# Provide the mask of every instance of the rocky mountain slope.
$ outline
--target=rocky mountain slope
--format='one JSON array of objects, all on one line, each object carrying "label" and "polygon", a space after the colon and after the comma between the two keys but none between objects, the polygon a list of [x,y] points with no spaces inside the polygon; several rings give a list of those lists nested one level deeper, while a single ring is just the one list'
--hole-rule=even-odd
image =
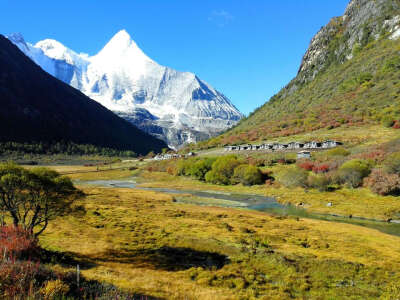
[{"label": "rocky mountain slope", "polygon": [[302,60],[297,76],[277,94],[236,126],[224,134],[199,145],[206,148],[226,144],[234,144],[268,139],[273,137],[286,136],[312,131],[323,128],[332,128],[382,122],[384,119],[400,120],[400,2],[396,0],[351,0],[343,16],[334,18],[316,34]]},{"label": "rocky mountain slope", "polygon": [[[0,142],[46,143],[67,142],[65,143],[87,144],[121,150],[129,150],[141,154],[146,154],[151,151],[160,152],[162,148],[166,147],[165,143],[148,134],[143,132],[130,123],[119,117],[98,103],[92,100],[80,92],[45,72],[6,38],[0,34]],[[43,58],[43,63],[49,63],[47,59]]]},{"label": "rocky mountain slope", "polygon": [[234,125],[241,119],[242,115],[225,96],[200,79],[192,73],[186,72],[180,72],[158,64],[143,53],[126,31],[122,30],[115,35],[98,54],[90,57],[86,55],[76,53],[55,40],[43,40],[34,45],[25,42],[22,36],[18,34],[10,35],[9,39],[21,49],[29,57],[46,71],[61,80],[80,90],[89,97],[95,100],[145,131],[164,140],[171,146],[176,148],[185,143],[206,139],[219,133]]}]

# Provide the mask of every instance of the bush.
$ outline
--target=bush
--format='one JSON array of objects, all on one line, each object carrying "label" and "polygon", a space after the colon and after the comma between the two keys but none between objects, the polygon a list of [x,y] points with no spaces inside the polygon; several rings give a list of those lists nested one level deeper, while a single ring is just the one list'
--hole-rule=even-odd
[{"label": "bush", "polygon": [[218,158],[212,165],[212,169],[206,174],[205,179],[208,182],[215,184],[219,184],[228,185],[231,183],[231,179],[234,173],[234,169],[242,163],[233,155],[229,155],[227,156],[223,156]]},{"label": "bush", "polygon": [[282,184],[287,187],[306,187],[307,185],[307,181],[308,173],[304,170],[300,169],[296,167],[292,167],[279,172],[279,173],[277,177],[278,181]]},{"label": "bush", "polygon": [[400,152],[396,152],[398,153],[394,153],[387,157],[387,158],[384,162],[384,169],[387,173],[394,174],[399,174],[400,176]]},{"label": "bush", "polygon": [[30,259],[38,253],[37,239],[27,230],[14,226],[0,226],[0,259],[4,258],[13,259],[21,259],[23,258]]},{"label": "bush", "polygon": [[189,171],[190,175],[196,179],[203,181],[205,181],[205,177],[206,173],[210,171],[212,168],[213,163],[216,161],[216,158],[204,158],[206,159],[201,159],[197,161],[189,167]]},{"label": "bush", "polygon": [[336,147],[338,148],[331,149],[326,152],[326,155],[329,156],[346,156],[350,155],[350,152],[344,148],[342,147]]},{"label": "bush", "polygon": [[396,174],[389,174],[381,169],[374,169],[370,175],[370,176],[364,179],[364,185],[368,187],[375,193],[382,195],[398,195],[400,192],[400,176]]},{"label": "bush", "polygon": [[326,163],[322,163],[324,164],[315,164],[313,168],[312,169],[313,172],[318,174],[321,173],[327,173],[330,169],[330,165]]},{"label": "bush", "polygon": [[178,161],[176,169],[176,175],[181,176],[190,176],[190,170],[192,166],[196,160],[195,158],[191,158],[189,159],[182,159]]},{"label": "bush", "polygon": [[32,296],[32,285],[36,280],[36,278],[39,274],[41,272],[39,263],[35,263],[27,261],[21,261],[7,260],[0,263],[0,295],[5,298],[1,299],[17,299],[30,298],[28,296]]},{"label": "bush", "polygon": [[396,121],[392,118],[394,117],[388,116],[384,116],[381,120],[382,125],[385,127],[389,128],[393,126],[395,122]]},{"label": "bush", "polygon": [[45,285],[40,291],[44,298],[45,299],[51,299],[60,298],[68,293],[70,288],[67,284],[62,281],[58,279],[56,280],[51,280],[46,282]]},{"label": "bush", "polygon": [[322,174],[314,175],[311,174],[308,178],[307,181],[308,186],[312,188],[314,188],[322,192],[324,191],[328,191],[331,184],[331,179],[327,176]]},{"label": "bush", "polygon": [[336,175],[336,182],[340,184],[346,184],[348,187],[355,188],[359,187],[362,183],[363,179],[370,174],[371,168],[370,164],[366,160],[354,159],[349,161],[348,161],[341,166],[338,171]]},{"label": "bush", "polygon": [[256,166],[244,164],[240,165],[234,169],[234,173],[233,178],[234,182],[238,183],[242,183],[244,185],[249,186],[259,184],[261,184],[263,180],[263,176],[260,170]]},{"label": "bush", "polygon": [[340,170],[355,170],[359,172],[364,177],[368,176],[370,174],[371,170],[371,166],[369,162],[365,160],[358,159],[354,159],[344,163],[340,168]]},{"label": "bush", "polygon": [[298,167],[307,171],[312,171],[314,167],[314,163],[312,161],[306,160],[308,161],[301,161],[297,163]]}]

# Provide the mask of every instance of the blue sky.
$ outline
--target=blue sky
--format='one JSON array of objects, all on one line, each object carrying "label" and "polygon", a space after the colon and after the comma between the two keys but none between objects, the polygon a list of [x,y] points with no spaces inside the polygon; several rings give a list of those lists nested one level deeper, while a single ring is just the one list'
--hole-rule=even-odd
[{"label": "blue sky", "polygon": [[34,43],[45,38],[54,38],[75,51],[96,54],[118,30],[126,29],[139,46],[146,54],[159,63],[183,71],[191,71],[226,95],[243,113],[247,114],[264,103],[290,81],[296,74],[302,57],[313,35],[334,16],[342,15],[349,0],[253,0],[249,1],[237,0],[155,0],[151,1],[127,0],[84,0],[54,1],[0,0],[0,26],[2,34],[21,32],[27,41]]}]

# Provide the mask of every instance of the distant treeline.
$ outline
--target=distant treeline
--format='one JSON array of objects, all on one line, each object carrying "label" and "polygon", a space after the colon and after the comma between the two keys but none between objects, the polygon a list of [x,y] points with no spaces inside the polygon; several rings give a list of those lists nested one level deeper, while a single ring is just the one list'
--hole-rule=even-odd
[{"label": "distant treeline", "polygon": [[95,155],[108,156],[131,157],[135,157],[138,155],[132,151],[121,151],[110,148],[96,146],[88,144],[77,144],[70,142],[64,142],[60,142],[52,143],[41,142],[33,143],[5,142],[0,142],[0,155],[21,154],[27,154],[50,155],[58,154],[71,155]]}]

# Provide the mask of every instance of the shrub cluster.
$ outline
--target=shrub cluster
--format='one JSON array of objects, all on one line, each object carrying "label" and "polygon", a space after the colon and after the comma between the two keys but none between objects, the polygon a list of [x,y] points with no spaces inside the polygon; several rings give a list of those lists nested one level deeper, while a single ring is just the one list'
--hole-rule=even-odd
[{"label": "shrub cluster", "polygon": [[24,257],[32,258],[36,256],[38,252],[37,240],[29,231],[19,227],[10,225],[12,226],[0,226],[0,258],[5,259],[20,259]]},{"label": "shrub cluster", "polygon": [[217,159],[212,165],[211,171],[207,172],[205,177],[206,181],[210,183],[217,184],[228,185],[233,183],[232,178],[234,174],[235,168],[242,164],[242,163],[236,156],[232,155],[228,155],[226,156],[222,156]]},{"label": "shrub cluster", "polygon": [[301,161],[297,164],[299,168],[303,169],[307,171],[312,171],[317,174],[322,173],[326,173],[336,168],[336,165],[333,163],[326,163],[328,162],[322,163],[314,162],[309,160]]},{"label": "shrub cluster", "polygon": [[249,186],[257,184],[261,184],[263,181],[263,175],[260,170],[256,166],[244,164],[242,164],[235,168],[234,171],[233,178],[232,178],[234,182],[243,184],[244,185]]},{"label": "shrub cluster", "polygon": [[351,188],[356,188],[362,185],[363,179],[369,175],[371,171],[371,165],[368,161],[359,159],[354,159],[344,163],[339,169],[335,177],[336,182],[339,184],[343,184]]},{"label": "shrub cluster", "polygon": [[277,178],[280,183],[287,187],[293,187],[314,188],[320,191],[327,191],[331,190],[331,187],[335,185],[346,185],[347,187],[354,188],[361,186],[363,183],[363,179],[367,177],[370,174],[372,166],[369,161],[357,159],[346,161],[337,171],[336,169],[337,165],[333,162],[329,163],[321,163],[309,161],[302,161],[298,163],[296,167],[287,168],[279,173]]},{"label": "shrub cluster", "polygon": [[285,186],[290,188],[295,187],[307,187],[308,172],[304,170],[297,167],[290,167],[278,173],[277,176],[278,181]]},{"label": "shrub cluster", "polygon": [[234,155],[227,155],[216,158],[214,157],[207,157],[201,158],[199,157],[179,160],[176,165],[174,174],[180,176],[189,176],[201,181],[215,184],[226,185],[236,184],[240,183],[244,185],[250,185],[261,184],[264,179],[264,175],[257,166],[248,163]]}]

